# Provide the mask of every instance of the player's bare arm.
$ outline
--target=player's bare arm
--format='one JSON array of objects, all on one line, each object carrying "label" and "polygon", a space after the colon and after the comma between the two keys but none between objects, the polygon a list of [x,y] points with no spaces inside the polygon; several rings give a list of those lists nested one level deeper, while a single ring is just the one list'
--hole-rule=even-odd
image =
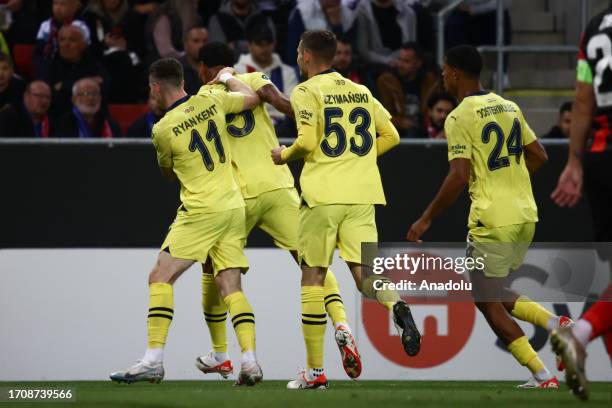
[{"label": "player's bare arm", "polygon": [[291,118],[294,118],[294,113],[289,99],[273,84],[268,84],[259,89],[257,93],[261,101],[268,103],[281,112]]},{"label": "player's bare arm", "polygon": [[537,140],[525,146],[524,145],[525,164],[530,174],[533,174],[538,171],[540,167],[548,161],[548,157],[544,146]]},{"label": "player's bare arm", "polygon": [[572,121],[570,129],[570,145],[568,161],[565,168],[561,174],[556,188],[551,195],[554,202],[561,207],[572,207],[576,205],[580,199],[582,194],[583,173],[582,164],[582,156],[584,152],[585,143],[591,128],[593,115],[595,110],[595,97],[592,84],[578,81],[576,87],[576,97],[572,111]]},{"label": "player's bare arm", "polygon": [[240,93],[245,96],[244,103],[242,110],[248,110],[257,106],[261,101],[258,95],[246,84],[233,76],[236,71],[230,67],[226,67],[219,71],[215,77],[207,84],[216,84],[221,83],[225,84],[230,91]]},{"label": "player's bare arm", "polygon": [[160,169],[162,176],[170,181],[176,181],[177,179],[176,175],[173,170],[172,168],[162,167],[160,167]]},{"label": "player's bare arm", "polygon": [[415,242],[419,241],[422,235],[429,229],[432,220],[443,212],[454,203],[469,181],[470,175],[470,160],[463,158],[457,158],[450,161],[450,169],[448,174],[436,196],[424,212],[422,216],[411,226],[407,235],[407,240]]}]

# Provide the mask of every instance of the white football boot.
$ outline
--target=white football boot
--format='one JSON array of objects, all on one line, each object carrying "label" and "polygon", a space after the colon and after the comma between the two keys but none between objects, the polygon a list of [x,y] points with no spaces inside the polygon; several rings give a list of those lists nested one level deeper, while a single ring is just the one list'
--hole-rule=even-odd
[{"label": "white football boot", "polygon": [[205,374],[214,373],[218,373],[226,380],[233,372],[233,366],[231,360],[220,362],[215,358],[213,350],[206,355],[201,356],[196,359],[196,367]]},{"label": "white football boot", "polygon": [[130,384],[136,382],[147,381],[153,383],[158,383],[164,378],[164,370],[162,362],[156,363],[146,363],[139,359],[134,365],[127,370],[114,372],[110,374],[110,380],[121,383],[126,383]]}]

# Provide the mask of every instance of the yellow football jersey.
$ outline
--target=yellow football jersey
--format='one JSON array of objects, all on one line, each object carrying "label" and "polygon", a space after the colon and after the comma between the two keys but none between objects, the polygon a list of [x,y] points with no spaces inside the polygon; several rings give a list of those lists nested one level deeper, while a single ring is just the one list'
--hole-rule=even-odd
[{"label": "yellow football jersey", "polygon": [[317,146],[314,151],[304,158],[305,163],[300,178],[303,199],[309,207],[330,204],[386,204],[383,188],[377,162],[376,134],[378,126],[389,121],[391,117],[388,111],[376,100],[365,86],[354,83],[335,71],[331,70],[314,76],[297,86],[291,94],[291,103],[294,110],[298,129],[305,124],[316,128]]},{"label": "yellow football jersey", "polygon": [[233,176],[228,138],[223,130],[226,114],[240,112],[244,105],[244,95],[237,93],[227,93],[202,96],[187,96],[174,103],[166,112],[162,119],[153,127],[152,139],[155,146],[160,167],[172,168],[181,184],[180,197],[183,206],[188,212],[207,213],[227,210],[245,206],[244,202]]},{"label": "yellow football jersey", "polygon": [[[263,103],[253,109],[234,114],[226,115],[227,123],[225,129],[228,135],[228,140],[232,155],[232,162],[237,180],[240,186],[244,198],[254,198],[263,193],[282,188],[294,188],[294,180],[288,166],[275,166],[270,157],[270,151],[279,145],[272,121]],[[264,86],[272,83],[265,74],[258,72],[240,74],[235,76],[256,92]],[[226,85],[218,84],[216,85],[205,85],[200,88],[199,94],[204,95],[208,93],[227,93]]]},{"label": "yellow football jersey", "polygon": [[484,91],[465,98],[446,118],[445,129],[448,141],[448,159],[465,158],[471,160],[471,171],[469,191],[472,202],[468,223],[469,229],[480,225],[487,227],[497,227],[538,221],[536,204],[533,196],[530,179],[523,155],[523,147],[535,141],[536,136],[525,120],[521,111],[517,105],[493,93]]}]

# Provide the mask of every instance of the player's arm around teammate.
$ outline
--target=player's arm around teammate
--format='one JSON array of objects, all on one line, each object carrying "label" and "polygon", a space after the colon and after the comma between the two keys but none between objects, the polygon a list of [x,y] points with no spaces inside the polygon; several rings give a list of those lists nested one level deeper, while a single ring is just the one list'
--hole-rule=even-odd
[{"label": "player's arm around teammate", "polygon": [[266,102],[288,117],[293,119],[294,113],[290,101],[274,84],[268,84],[257,90],[257,93],[260,98],[262,102]]}]

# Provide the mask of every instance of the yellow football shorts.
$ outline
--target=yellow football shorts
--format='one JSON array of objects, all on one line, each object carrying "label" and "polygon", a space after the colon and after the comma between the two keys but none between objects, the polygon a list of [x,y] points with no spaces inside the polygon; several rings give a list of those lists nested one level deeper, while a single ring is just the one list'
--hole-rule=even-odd
[{"label": "yellow football shorts", "polygon": [[524,223],[493,228],[481,227],[476,227],[469,230],[468,237],[468,253],[474,258],[481,257],[485,266],[484,273],[485,277],[498,277],[502,278],[508,276],[510,271],[518,269],[522,264],[532,241],[535,231],[535,223]]},{"label": "yellow football shorts", "polygon": [[361,256],[361,242],[377,242],[378,237],[375,219],[375,212],[374,205],[368,204],[337,204],[335,205],[324,205],[311,208],[304,205],[300,209],[300,213],[298,233],[298,245],[299,263],[303,262],[312,267],[329,267],[332,261],[333,254],[336,247],[340,248],[340,255],[346,262],[362,263]]},{"label": "yellow football shorts", "polygon": [[171,256],[175,258],[191,260],[203,263],[210,257],[215,275],[220,271],[231,268],[241,268],[244,274],[248,269],[248,262],[244,253],[244,247],[246,238],[245,231],[245,208],[241,208],[211,213],[190,214],[186,211],[179,211],[175,220],[171,226],[161,249],[162,251],[167,249]]},{"label": "yellow football shorts", "polygon": [[297,240],[299,216],[299,205],[300,201],[299,196],[295,188],[283,188],[267,192],[261,194],[255,198],[245,199],[246,207],[246,235],[248,236],[254,227],[258,227],[268,234],[272,237],[276,246],[286,250],[297,250]]}]

